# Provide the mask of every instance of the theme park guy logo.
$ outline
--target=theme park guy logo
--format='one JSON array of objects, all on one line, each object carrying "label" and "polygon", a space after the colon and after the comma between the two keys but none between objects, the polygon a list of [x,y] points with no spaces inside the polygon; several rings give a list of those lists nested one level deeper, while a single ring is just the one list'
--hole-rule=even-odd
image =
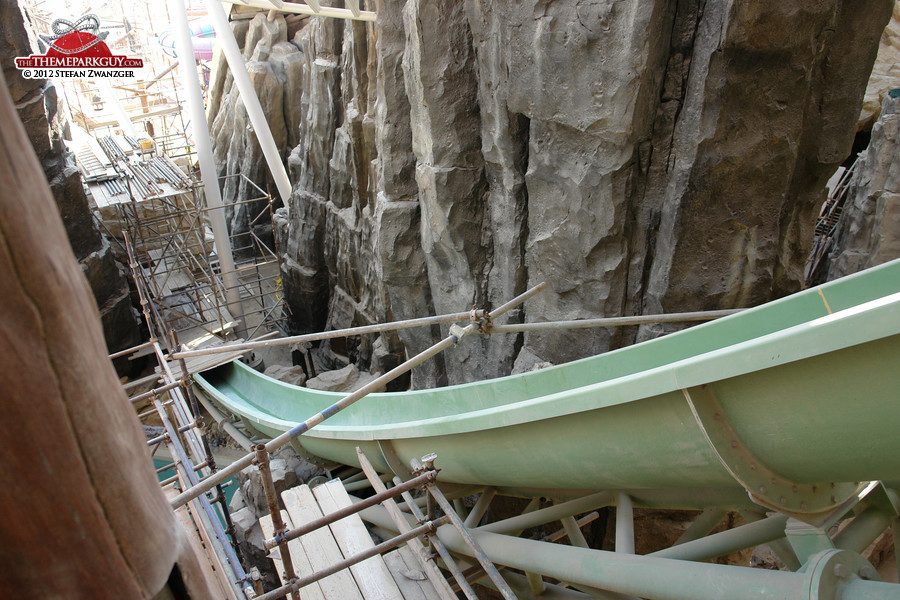
[{"label": "theme park guy logo", "polygon": [[99,18],[92,14],[87,14],[74,22],[64,19],[58,19],[53,22],[51,28],[54,35],[40,35],[41,40],[49,45],[44,55],[33,54],[28,57],[19,57],[15,59],[16,65],[25,78],[37,78],[44,79],[54,77],[81,78],[108,77],[135,77],[135,69],[143,67],[143,59],[112,54],[105,41],[109,32],[100,32]]}]

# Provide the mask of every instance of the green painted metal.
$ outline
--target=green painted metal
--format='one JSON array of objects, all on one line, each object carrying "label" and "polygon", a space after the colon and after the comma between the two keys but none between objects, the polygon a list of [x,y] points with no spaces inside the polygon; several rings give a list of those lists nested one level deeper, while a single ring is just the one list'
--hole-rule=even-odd
[{"label": "green painted metal", "polygon": [[[371,395],[300,437],[298,442],[311,454],[346,464],[357,464],[355,447],[359,445],[379,470],[388,471],[380,442],[403,462],[436,451],[441,482],[493,486],[503,493],[563,495],[570,490],[628,490],[640,504],[640,490],[735,488],[750,468],[735,461],[751,458],[769,474],[777,474],[777,495],[767,499],[791,514],[826,510],[843,502],[859,481],[900,479],[900,436],[895,434],[900,412],[896,391],[900,386],[900,260],[741,313],[635,346],[532,373],[440,389]],[[335,402],[342,395],[299,388],[270,379],[238,362],[196,377],[199,384],[218,402],[266,435],[275,436]],[[707,389],[715,398],[714,412],[729,427],[710,437],[707,418],[696,416],[683,390]],[[733,434],[740,452],[730,453],[721,436]],[[835,491],[830,484],[851,482]]]}]

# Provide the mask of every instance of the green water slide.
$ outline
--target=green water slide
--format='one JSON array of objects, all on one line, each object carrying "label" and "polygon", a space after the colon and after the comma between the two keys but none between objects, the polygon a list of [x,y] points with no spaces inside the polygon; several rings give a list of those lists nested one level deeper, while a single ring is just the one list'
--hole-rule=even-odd
[{"label": "green water slide", "polygon": [[[520,375],[431,390],[371,394],[294,440],[295,447],[310,455],[341,464],[358,465],[358,446],[381,472],[407,477],[410,460],[435,452],[440,484],[465,490],[489,487],[501,494],[571,500],[604,491],[627,495],[638,506],[705,509],[720,508],[768,511],[814,528],[832,524],[869,494],[881,494],[883,506],[896,507],[895,483],[900,477],[900,260],[721,319],[606,354]],[[212,399],[266,437],[275,437],[338,401],[343,395],[287,385],[236,362],[194,377]],[[798,541],[794,549],[802,565],[813,558]],[[885,597],[900,598],[897,586],[891,586]],[[886,524],[897,514],[887,507]]]}]

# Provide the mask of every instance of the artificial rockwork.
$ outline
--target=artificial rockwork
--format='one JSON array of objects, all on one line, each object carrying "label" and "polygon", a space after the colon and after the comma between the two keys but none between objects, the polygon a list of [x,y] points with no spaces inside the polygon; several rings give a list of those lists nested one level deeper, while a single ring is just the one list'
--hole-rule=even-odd
[{"label": "artificial rockwork", "polygon": [[[223,54],[218,52],[214,58],[214,77],[210,84],[208,121],[227,219],[237,256],[252,256],[256,242],[249,233],[270,247],[272,243],[271,224],[266,193],[276,189],[266,166],[262,151]],[[267,119],[277,147],[284,157],[299,141],[301,70],[303,57],[294,41],[288,41],[289,27],[284,17],[270,19],[261,13],[251,20],[244,19],[233,22],[234,35],[243,49],[249,76]]]},{"label": "artificial rockwork", "polygon": [[859,155],[840,219],[837,225],[833,248],[828,258],[828,281],[878,265],[900,257],[900,89],[896,89],[884,99],[879,119],[873,127],[871,139],[867,149]]},{"label": "artificial rockwork", "polygon": [[[57,92],[51,81],[37,79],[25,79],[15,67],[13,57],[26,56],[32,52],[22,15],[15,2],[4,2],[0,8],[0,20],[6,24],[0,36],[0,55],[8,58],[2,66],[12,100],[43,170],[64,225],[69,242],[93,293],[100,315],[107,347],[110,353],[137,345],[141,340],[141,329],[136,310],[132,307],[129,285],[124,266],[117,262],[108,239],[101,234],[93,219],[80,174],[70,153],[66,151],[60,135],[63,125],[57,119]],[[123,370],[129,367],[126,359],[121,366]]]},{"label": "artificial rockwork", "polygon": [[[511,315],[512,320],[537,321],[753,306],[799,289],[812,229],[826,180],[851,151],[865,86],[894,2],[713,3],[696,0],[643,2],[368,0],[363,8],[379,13],[375,24],[310,18],[292,39],[302,52],[302,76],[283,95],[282,113],[300,106],[299,137],[288,158],[294,194],[275,224],[283,260],[285,290],[297,331],[310,331],[495,306],[543,280],[551,287]],[[422,387],[498,376],[545,361],[564,362],[658,335],[671,327],[649,326],[619,330],[584,330],[474,338],[412,373],[412,385]],[[447,334],[446,325],[332,345],[330,354],[378,371],[427,347]]]}]

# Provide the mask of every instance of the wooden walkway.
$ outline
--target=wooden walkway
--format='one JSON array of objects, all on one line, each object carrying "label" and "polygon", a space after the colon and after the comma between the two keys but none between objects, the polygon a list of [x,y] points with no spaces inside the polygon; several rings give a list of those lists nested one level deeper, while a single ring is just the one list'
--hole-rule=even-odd
[{"label": "wooden walkway", "polygon": [[[412,552],[406,546],[382,556],[375,556],[301,589],[301,597],[310,600],[425,600],[438,597],[419,566]],[[289,542],[289,547],[295,572],[301,578],[375,546],[360,516],[355,514]],[[305,484],[281,493],[286,509],[281,515],[289,529],[350,505],[351,501],[340,481],[335,480],[311,489]],[[259,520],[264,534],[268,538],[273,536],[271,517],[267,515]],[[283,565],[276,547],[270,555],[283,581]]]}]

